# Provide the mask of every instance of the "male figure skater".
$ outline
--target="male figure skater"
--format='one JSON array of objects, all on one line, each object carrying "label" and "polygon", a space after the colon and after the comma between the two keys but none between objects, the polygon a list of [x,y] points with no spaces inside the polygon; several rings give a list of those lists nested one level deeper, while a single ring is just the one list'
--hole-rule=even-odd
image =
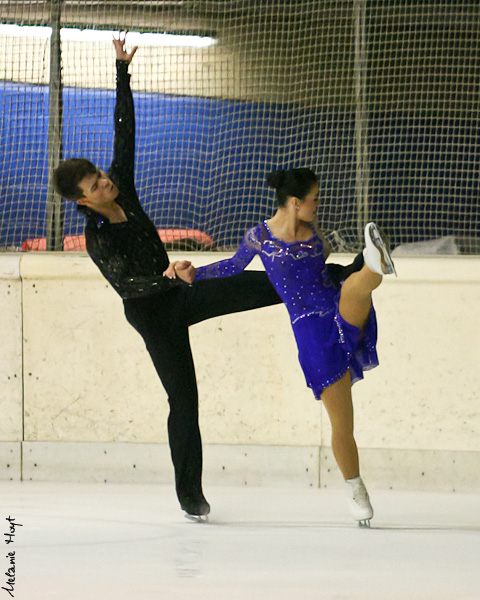
[{"label": "male figure skater", "polygon": [[[125,49],[125,35],[113,40],[116,52],[117,90],[115,113],[115,135],[113,160],[107,174],[84,158],[73,158],[63,161],[54,172],[55,188],[60,195],[75,202],[86,218],[85,234],[87,251],[101,272],[123,299],[126,318],[142,337],[167,394],[169,404],[168,433],[178,499],[187,516],[198,518],[208,514],[211,509],[202,492],[202,449],[198,418],[198,398],[196,380],[189,340],[188,327],[205,319],[280,303],[280,299],[264,272],[247,271],[235,277],[194,282],[191,286],[178,278],[163,277],[169,265],[168,256],[155,227],[140,205],[134,182],[135,117],[128,68],[137,48],[128,53]],[[183,262],[177,269],[188,268]]]},{"label": "male figure skater", "polygon": [[170,411],[168,421],[169,442],[175,473],[176,492],[181,506],[188,516],[196,517],[208,514],[210,508],[201,490],[202,450],[198,419],[198,401],[196,379],[189,341],[188,326],[209,318],[279,303],[279,298],[263,272],[252,272],[227,280],[214,280],[188,286],[180,278],[172,279],[162,276],[169,264],[168,256],[155,227],[141,207],[134,185],[134,156],[135,134],[134,109],[128,67],[137,49],[125,52],[125,35],[113,41],[116,50],[117,96],[115,111],[115,136],[113,161],[107,174],[85,159],[69,159],[61,163],[54,173],[55,186],[60,195],[75,202],[86,217],[85,231],[87,251],[104,276],[122,297],[127,320],[141,335],[168,396]]}]

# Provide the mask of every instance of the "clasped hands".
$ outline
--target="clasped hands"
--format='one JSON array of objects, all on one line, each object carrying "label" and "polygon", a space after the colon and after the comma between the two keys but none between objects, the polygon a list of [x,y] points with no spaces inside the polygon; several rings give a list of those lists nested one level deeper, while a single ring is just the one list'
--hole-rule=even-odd
[{"label": "clasped hands", "polygon": [[196,272],[194,267],[190,261],[184,260],[182,261],[175,261],[169,264],[168,268],[163,272],[163,276],[165,276],[171,279],[179,278],[186,282],[190,284],[194,281]]}]

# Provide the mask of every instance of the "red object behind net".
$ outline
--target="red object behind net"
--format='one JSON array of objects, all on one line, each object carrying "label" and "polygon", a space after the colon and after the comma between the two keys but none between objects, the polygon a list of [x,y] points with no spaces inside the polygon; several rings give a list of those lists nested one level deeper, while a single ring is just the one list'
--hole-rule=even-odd
[{"label": "red object behind net", "polygon": [[[211,237],[199,230],[193,229],[158,229],[159,236],[162,242],[174,246],[178,245],[179,247],[191,245],[195,245],[199,250],[204,249],[212,249],[215,245]],[[64,251],[86,251],[85,239],[85,235],[71,235],[65,237],[63,247]],[[25,240],[22,245],[22,251],[46,251],[46,237],[41,238],[33,238]]]}]

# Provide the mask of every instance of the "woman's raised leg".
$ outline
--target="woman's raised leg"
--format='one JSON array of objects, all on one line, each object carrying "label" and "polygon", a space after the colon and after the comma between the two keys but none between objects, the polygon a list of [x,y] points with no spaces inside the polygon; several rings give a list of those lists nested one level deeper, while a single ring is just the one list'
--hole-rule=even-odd
[{"label": "woman's raised leg", "polygon": [[339,305],[340,314],[346,321],[360,329],[364,327],[368,319],[371,306],[371,294],[382,282],[383,274],[396,274],[394,265],[389,252],[388,241],[374,223],[368,223],[365,228],[365,247],[364,254],[365,266],[359,271],[351,275],[345,281],[342,287]]},{"label": "woman's raised leg", "polygon": [[371,306],[371,292],[378,287],[382,281],[382,276],[372,271],[365,265],[361,270],[350,275],[343,285],[340,296],[339,309],[341,316],[349,323],[362,330],[368,319]]}]

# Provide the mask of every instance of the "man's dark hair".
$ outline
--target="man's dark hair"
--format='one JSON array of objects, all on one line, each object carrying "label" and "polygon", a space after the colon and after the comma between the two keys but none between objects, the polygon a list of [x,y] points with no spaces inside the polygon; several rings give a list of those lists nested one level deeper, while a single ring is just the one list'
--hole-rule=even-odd
[{"label": "man's dark hair", "polygon": [[59,166],[53,172],[55,188],[58,194],[68,200],[76,201],[83,197],[83,193],[78,184],[85,176],[94,174],[98,171],[96,166],[88,160],[83,158],[71,158],[64,161],[60,162]]}]

